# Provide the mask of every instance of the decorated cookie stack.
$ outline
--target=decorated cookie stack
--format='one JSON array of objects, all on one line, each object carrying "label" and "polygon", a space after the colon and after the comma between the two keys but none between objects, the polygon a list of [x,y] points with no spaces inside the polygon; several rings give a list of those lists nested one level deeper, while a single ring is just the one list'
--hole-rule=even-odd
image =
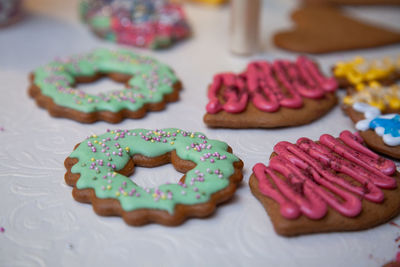
[{"label": "decorated cookie stack", "polygon": [[356,125],[357,130],[359,130],[367,145],[376,151],[395,158],[400,159],[400,99],[400,86],[394,83],[400,78],[400,62],[398,57],[393,60],[388,58],[371,60],[367,60],[361,57],[358,57],[353,60],[348,62],[339,62],[333,69],[334,74],[341,85],[347,87],[347,94],[343,100],[343,108],[347,114]]}]

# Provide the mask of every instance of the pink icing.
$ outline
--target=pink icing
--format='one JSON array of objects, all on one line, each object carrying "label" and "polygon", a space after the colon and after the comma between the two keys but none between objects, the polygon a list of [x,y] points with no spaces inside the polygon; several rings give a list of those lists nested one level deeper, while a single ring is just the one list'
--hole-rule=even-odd
[{"label": "pink icing", "polygon": [[[322,135],[318,143],[306,138],[301,138],[294,144],[284,141],[277,144],[273,150],[278,154],[271,159],[268,167],[261,163],[254,165],[253,170],[259,184],[259,189],[261,193],[271,198],[280,204],[280,212],[285,218],[294,219],[302,214],[311,219],[319,219],[325,216],[329,206],[347,217],[355,217],[362,211],[362,198],[375,203],[380,203],[385,199],[381,188],[392,189],[397,187],[396,180],[389,176],[395,172],[396,168],[393,162],[381,157],[362,146],[362,139],[358,135],[354,135],[348,131],[342,131],[339,140],[327,134]],[[342,178],[339,174],[345,174],[352,178],[351,182]],[[285,177],[285,179],[278,178],[277,173]]]},{"label": "pink icing", "polygon": [[[245,72],[241,74],[227,73],[219,74],[215,76],[208,93],[209,102],[206,107],[207,112],[213,114],[223,110],[230,113],[237,113],[245,111],[248,101],[252,101],[253,105],[261,111],[270,112],[276,112],[280,107],[295,108],[300,108],[303,104],[303,97],[314,99],[320,99],[328,92],[333,92],[338,87],[335,78],[327,78],[322,75],[315,64],[311,60],[301,55],[294,63],[287,60],[277,60],[271,63],[264,61],[256,61],[249,64]],[[222,88],[225,88],[223,94],[219,98],[219,93]],[[220,101],[221,97],[225,101],[225,105]]]},{"label": "pink icing", "polygon": [[[241,76],[238,76],[232,73],[225,73],[223,74],[219,74],[214,76],[214,80],[210,87],[208,92],[209,102],[206,108],[209,113],[216,113],[222,110],[226,110],[228,112],[235,113],[240,112],[245,109],[248,101],[248,96],[245,91],[245,82]],[[223,98],[225,99],[225,103],[223,104],[219,101],[218,96],[220,90],[223,85],[227,87],[223,94]]]}]

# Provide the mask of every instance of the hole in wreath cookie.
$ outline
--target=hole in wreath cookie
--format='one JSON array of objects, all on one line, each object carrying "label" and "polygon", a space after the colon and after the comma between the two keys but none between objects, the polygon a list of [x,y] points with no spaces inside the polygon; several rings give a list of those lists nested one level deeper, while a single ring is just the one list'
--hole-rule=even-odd
[{"label": "hole in wreath cookie", "polygon": [[172,164],[166,164],[161,166],[152,168],[141,167],[139,166],[135,166],[134,174],[128,177],[135,183],[142,188],[155,188],[161,185],[170,183],[170,184],[174,183],[178,183],[181,179],[184,173],[179,172],[174,168]]},{"label": "hole in wreath cookie", "polygon": [[157,188],[162,185],[169,184],[185,183],[185,173],[194,168],[196,164],[188,160],[184,160],[178,157],[175,151],[159,156],[151,158],[138,154],[133,156],[123,169],[117,172],[128,177],[138,186],[145,189],[153,188]]},{"label": "hole in wreath cookie", "polygon": [[84,77],[84,76],[76,78],[76,82],[74,87],[86,93],[95,95],[108,94],[114,91],[117,91],[128,87],[127,84],[128,81],[132,76],[127,75],[119,73],[113,73],[107,75],[99,74],[92,76]]}]

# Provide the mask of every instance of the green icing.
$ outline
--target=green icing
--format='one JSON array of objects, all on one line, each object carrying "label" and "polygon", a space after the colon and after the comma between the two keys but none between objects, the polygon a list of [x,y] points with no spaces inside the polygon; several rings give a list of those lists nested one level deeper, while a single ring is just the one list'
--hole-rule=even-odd
[{"label": "green icing", "polygon": [[[76,158],[80,161],[72,167],[71,172],[81,174],[76,184],[77,189],[93,188],[98,198],[113,198],[119,200],[123,209],[129,211],[143,208],[165,210],[172,214],[176,204],[183,204],[190,205],[207,202],[212,194],[225,188],[229,185],[229,178],[235,171],[233,163],[240,160],[227,150],[227,144],[221,141],[208,139],[201,133],[192,133],[177,129],[152,130],[142,129],[109,131],[99,136],[93,135],[83,142],[71,153],[70,158]],[[162,155],[175,150],[180,159],[189,160],[195,163],[196,167],[186,173],[185,183],[167,184],[160,185],[156,188],[145,189],[135,184],[130,178],[118,173],[126,164],[131,157],[136,154],[141,154],[148,157],[154,157]]]},{"label": "green icing", "polygon": [[97,15],[93,17],[92,17],[89,22],[92,27],[96,30],[108,30],[111,26],[111,20],[109,16],[105,16]]},{"label": "green icing", "polygon": [[[58,105],[74,109],[86,113],[98,111],[106,111],[117,112],[123,109],[127,109],[133,111],[140,109],[144,104],[162,101],[164,95],[173,92],[173,86],[178,80],[171,68],[149,57],[138,55],[128,50],[111,51],[106,49],[97,49],[90,53],[83,55],[79,55],[63,60],[56,60],[34,71],[35,78],[33,83],[38,86],[43,94],[51,98]],[[128,82],[130,88],[125,88],[95,95],[86,93],[73,87],[76,76],[92,76],[98,73],[109,73],[112,72],[133,75]]]}]

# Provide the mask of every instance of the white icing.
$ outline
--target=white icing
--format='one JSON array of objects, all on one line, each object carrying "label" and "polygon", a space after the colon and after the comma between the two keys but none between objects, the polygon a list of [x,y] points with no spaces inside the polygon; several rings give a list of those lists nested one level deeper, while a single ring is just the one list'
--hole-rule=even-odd
[{"label": "white icing", "polygon": [[377,127],[376,126],[375,131],[379,136],[383,136],[384,134],[385,129],[382,127]]},{"label": "white icing", "polygon": [[393,136],[389,134],[385,134],[384,136],[383,134],[383,140],[386,145],[391,146],[399,146],[400,144],[400,137],[393,137]]},{"label": "white icing", "polygon": [[355,126],[357,130],[361,131],[365,131],[369,129],[370,129],[370,122],[381,114],[380,110],[372,106],[365,103],[359,102],[357,102],[352,105],[353,109],[364,114],[365,119],[358,122],[357,122]]},{"label": "white icing", "polygon": [[[372,128],[370,126],[371,121],[376,118],[390,119],[394,118],[396,114],[389,114],[381,115],[380,110],[365,103],[357,102],[352,105],[353,109],[364,114],[365,119],[357,122],[355,126],[357,130],[361,131],[365,131]],[[383,127],[376,127],[375,130],[376,134],[382,137],[384,143],[389,146],[396,146],[400,145],[400,137],[395,137],[390,134],[384,134],[385,130]]]},{"label": "white icing", "polygon": [[[395,137],[390,134],[384,134],[385,129],[382,127],[376,127],[375,131],[378,135],[382,137],[385,144],[389,146],[396,146],[400,145],[400,137]],[[390,119],[394,118],[396,114],[388,114],[379,116],[377,117],[380,118]]]},{"label": "white icing", "polygon": [[365,119],[366,120],[362,120],[358,122],[357,122],[355,126],[357,130],[361,131],[365,131],[369,129],[370,128],[369,125],[371,120]]},{"label": "white icing", "polygon": [[372,119],[377,117],[382,114],[381,113],[379,109],[372,106],[368,104],[360,102],[357,102],[353,104],[353,109],[359,112],[364,113],[364,117],[368,119]]},{"label": "white icing", "polygon": [[395,114],[386,114],[382,115],[376,117],[387,119],[391,119],[395,117],[397,115]]}]

